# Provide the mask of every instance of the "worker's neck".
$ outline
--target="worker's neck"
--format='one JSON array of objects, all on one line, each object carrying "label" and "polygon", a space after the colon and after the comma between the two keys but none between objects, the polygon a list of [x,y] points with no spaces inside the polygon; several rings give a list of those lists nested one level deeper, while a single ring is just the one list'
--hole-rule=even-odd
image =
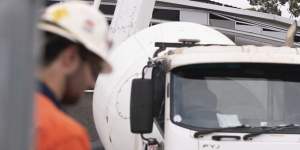
[{"label": "worker's neck", "polygon": [[64,87],[64,81],[65,83],[64,77],[59,71],[52,67],[47,67],[49,68],[43,68],[39,70],[38,77],[40,81],[47,85],[49,89],[53,92],[56,97],[56,98],[61,99],[63,95]]}]

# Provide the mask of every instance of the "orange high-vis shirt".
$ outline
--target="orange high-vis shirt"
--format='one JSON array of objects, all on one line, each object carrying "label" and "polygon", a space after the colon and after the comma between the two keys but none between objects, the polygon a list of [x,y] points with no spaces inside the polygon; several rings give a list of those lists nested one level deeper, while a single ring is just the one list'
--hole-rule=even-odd
[{"label": "orange high-vis shirt", "polygon": [[49,98],[44,95],[40,93],[35,94],[36,106],[36,149],[39,150],[89,150],[91,149],[88,136],[84,128],[78,123],[56,107]]}]

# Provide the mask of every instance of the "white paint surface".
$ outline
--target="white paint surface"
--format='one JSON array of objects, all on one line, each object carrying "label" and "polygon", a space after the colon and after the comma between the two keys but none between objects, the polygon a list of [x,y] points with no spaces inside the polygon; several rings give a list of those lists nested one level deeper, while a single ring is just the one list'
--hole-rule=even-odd
[{"label": "white paint surface", "polygon": [[[132,36],[124,42],[118,47],[112,51],[111,58],[114,71],[112,74],[106,75],[100,75],[97,80],[93,100],[93,113],[97,131],[106,150],[141,150],[141,140],[139,135],[130,133],[129,114],[131,85],[131,79],[141,77],[141,73],[143,66],[145,66],[149,57],[151,57],[157,48],[153,46],[155,42],[178,42],[179,39],[199,39],[204,44],[224,44],[235,45],[232,41],[219,32],[208,27],[193,23],[177,22],[171,22],[153,26],[138,33]],[[154,125],[153,134],[147,136],[152,136],[150,137],[160,138],[160,134]]]},{"label": "white paint surface", "polygon": [[110,28],[110,33],[113,39],[115,44],[118,45],[125,40],[130,36],[139,31],[147,27],[148,27],[152,17],[152,13],[154,8],[155,2],[155,0],[118,0],[112,22]]}]

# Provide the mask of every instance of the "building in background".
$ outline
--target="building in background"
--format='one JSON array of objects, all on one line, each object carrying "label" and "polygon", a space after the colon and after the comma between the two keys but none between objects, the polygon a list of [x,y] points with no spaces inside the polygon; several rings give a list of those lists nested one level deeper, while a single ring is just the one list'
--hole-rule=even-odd
[{"label": "building in background", "polygon": [[[165,22],[174,21],[182,21],[198,23],[212,27],[218,30],[229,37],[231,39],[238,45],[269,45],[280,46],[284,44],[287,29],[291,23],[291,20],[280,16],[253,11],[241,9],[232,6],[208,0],[157,0],[151,21],[150,26]],[[99,8],[106,16],[110,24],[112,19],[116,5],[117,0],[102,0]],[[296,46],[300,46],[300,32],[295,36]],[[61,1],[62,0],[47,0],[48,5]],[[85,2],[93,3],[93,1],[87,1]]]}]

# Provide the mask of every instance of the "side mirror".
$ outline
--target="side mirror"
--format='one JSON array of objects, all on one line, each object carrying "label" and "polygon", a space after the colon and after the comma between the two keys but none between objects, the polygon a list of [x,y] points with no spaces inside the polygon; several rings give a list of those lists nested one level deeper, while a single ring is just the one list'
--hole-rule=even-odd
[{"label": "side mirror", "polygon": [[133,79],[132,82],[131,92],[130,113],[130,118],[131,132],[134,133],[144,134],[145,133],[150,133],[152,132],[153,124],[153,100],[152,95],[153,97],[153,91],[152,93],[153,88],[152,81],[149,79]]}]

